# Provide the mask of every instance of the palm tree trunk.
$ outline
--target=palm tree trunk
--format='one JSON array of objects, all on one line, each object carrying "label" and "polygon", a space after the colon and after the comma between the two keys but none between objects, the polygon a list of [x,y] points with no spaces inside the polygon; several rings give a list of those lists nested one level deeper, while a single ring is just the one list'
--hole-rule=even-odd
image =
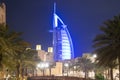
[{"label": "palm tree trunk", "polygon": [[87,79],[87,73],[85,69],[85,80]]},{"label": "palm tree trunk", "polygon": [[33,76],[35,76],[35,70],[33,68]]},{"label": "palm tree trunk", "polygon": [[18,64],[17,63],[16,70],[17,70],[16,77],[19,78],[19,72],[20,74],[19,69],[20,65]]},{"label": "palm tree trunk", "polygon": [[110,70],[111,80],[113,80],[113,68],[110,68]]},{"label": "palm tree trunk", "polygon": [[27,67],[25,67],[25,76],[27,76]]},{"label": "palm tree trunk", "polygon": [[20,73],[19,76],[21,80],[23,79],[23,67],[21,63],[19,69]]},{"label": "palm tree trunk", "polygon": [[118,58],[119,70],[119,80],[120,80],[120,55]]},{"label": "palm tree trunk", "polygon": [[0,53],[0,67],[2,71],[2,66],[3,68],[2,63],[2,56],[3,58],[2,53]]},{"label": "palm tree trunk", "polygon": [[51,76],[51,68],[49,68],[49,76]]},{"label": "palm tree trunk", "polygon": [[109,76],[110,71],[109,73],[109,69],[108,67],[107,75],[107,79],[111,78]]},{"label": "palm tree trunk", "polygon": [[32,76],[34,76],[34,69],[32,67]]}]

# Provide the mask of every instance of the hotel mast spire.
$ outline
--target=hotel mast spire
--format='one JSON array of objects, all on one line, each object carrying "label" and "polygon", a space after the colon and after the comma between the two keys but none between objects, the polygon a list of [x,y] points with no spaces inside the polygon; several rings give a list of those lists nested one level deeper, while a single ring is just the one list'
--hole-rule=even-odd
[{"label": "hotel mast spire", "polygon": [[57,15],[56,10],[56,3],[54,3],[54,7],[53,18],[53,48],[54,60],[57,61],[61,61],[71,59],[75,58],[74,57],[74,53],[72,41],[71,37],[68,30],[66,26],[60,17]]},{"label": "hotel mast spire", "polygon": [[56,12],[56,3],[54,1],[54,15]]}]

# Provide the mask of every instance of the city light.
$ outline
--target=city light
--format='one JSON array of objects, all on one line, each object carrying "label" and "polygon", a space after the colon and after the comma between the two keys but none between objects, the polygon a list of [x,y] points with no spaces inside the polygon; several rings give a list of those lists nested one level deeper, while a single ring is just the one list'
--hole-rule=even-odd
[{"label": "city light", "polygon": [[93,58],[96,58],[98,56],[95,54],[93,54]]},{"label": "city light", "polygon": [[48,68],[49,67],[49,63],[47,62],[42,62],[38,64],[37,67],[41,69]]},{"label": "city light", "polygon": [[44,73],[45,69],[49,68],[49,63],[47,62],[40,62],[37,66],[37,68],[42,70],[43,74],[44,77]]},{"label": "city light", "polygon": [[65,67],[69,67],[69,64],[67,63],[64,64]]}]

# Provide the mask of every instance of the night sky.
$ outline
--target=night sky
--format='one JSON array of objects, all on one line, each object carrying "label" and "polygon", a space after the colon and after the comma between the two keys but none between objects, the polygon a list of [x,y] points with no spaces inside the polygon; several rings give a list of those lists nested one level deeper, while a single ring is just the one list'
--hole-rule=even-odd
[{"label": "night sky", "polygon": [[22,37],[22,38],[31,43],[33,49],[37,43],[42,45],[42,49],[47,50],[47,47],[52,46],[52,33],[49,32],[49,30],[52,30],[53,10],[53,5],[54,1],[56,2],[57,6],[57,13],[61,18],[67,26],[72,38],[74,47],[75,55],[75,57],[82,56],[82,53],[90,53],[94,50],[92,47],[92,42],[95,36],[96,35],[100,33],[99,27],[104,24],[103,23],[103,22],[109,19],[113,18],[113,16],[120,14],[120,0],[2,0],[5,2],[7,9],[7,23],[12,31],[13,30],[14,30],[18,32],[22,32],[24,33]]}]

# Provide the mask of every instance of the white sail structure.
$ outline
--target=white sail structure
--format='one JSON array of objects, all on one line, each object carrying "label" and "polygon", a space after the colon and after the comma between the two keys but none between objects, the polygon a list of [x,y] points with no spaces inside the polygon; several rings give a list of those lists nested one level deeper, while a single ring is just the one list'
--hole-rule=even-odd
[{"label": "white sail structure", "polygon": [[74,58],[74,52],[72,40],[66,25],[64,23],[60,17],[56,14],[56,9],[55,11],[56,7],[56,4],[54,4],[54,8],[53,19],[53,46],[54,60],[57,61],[61,61],[70,59]]}]

